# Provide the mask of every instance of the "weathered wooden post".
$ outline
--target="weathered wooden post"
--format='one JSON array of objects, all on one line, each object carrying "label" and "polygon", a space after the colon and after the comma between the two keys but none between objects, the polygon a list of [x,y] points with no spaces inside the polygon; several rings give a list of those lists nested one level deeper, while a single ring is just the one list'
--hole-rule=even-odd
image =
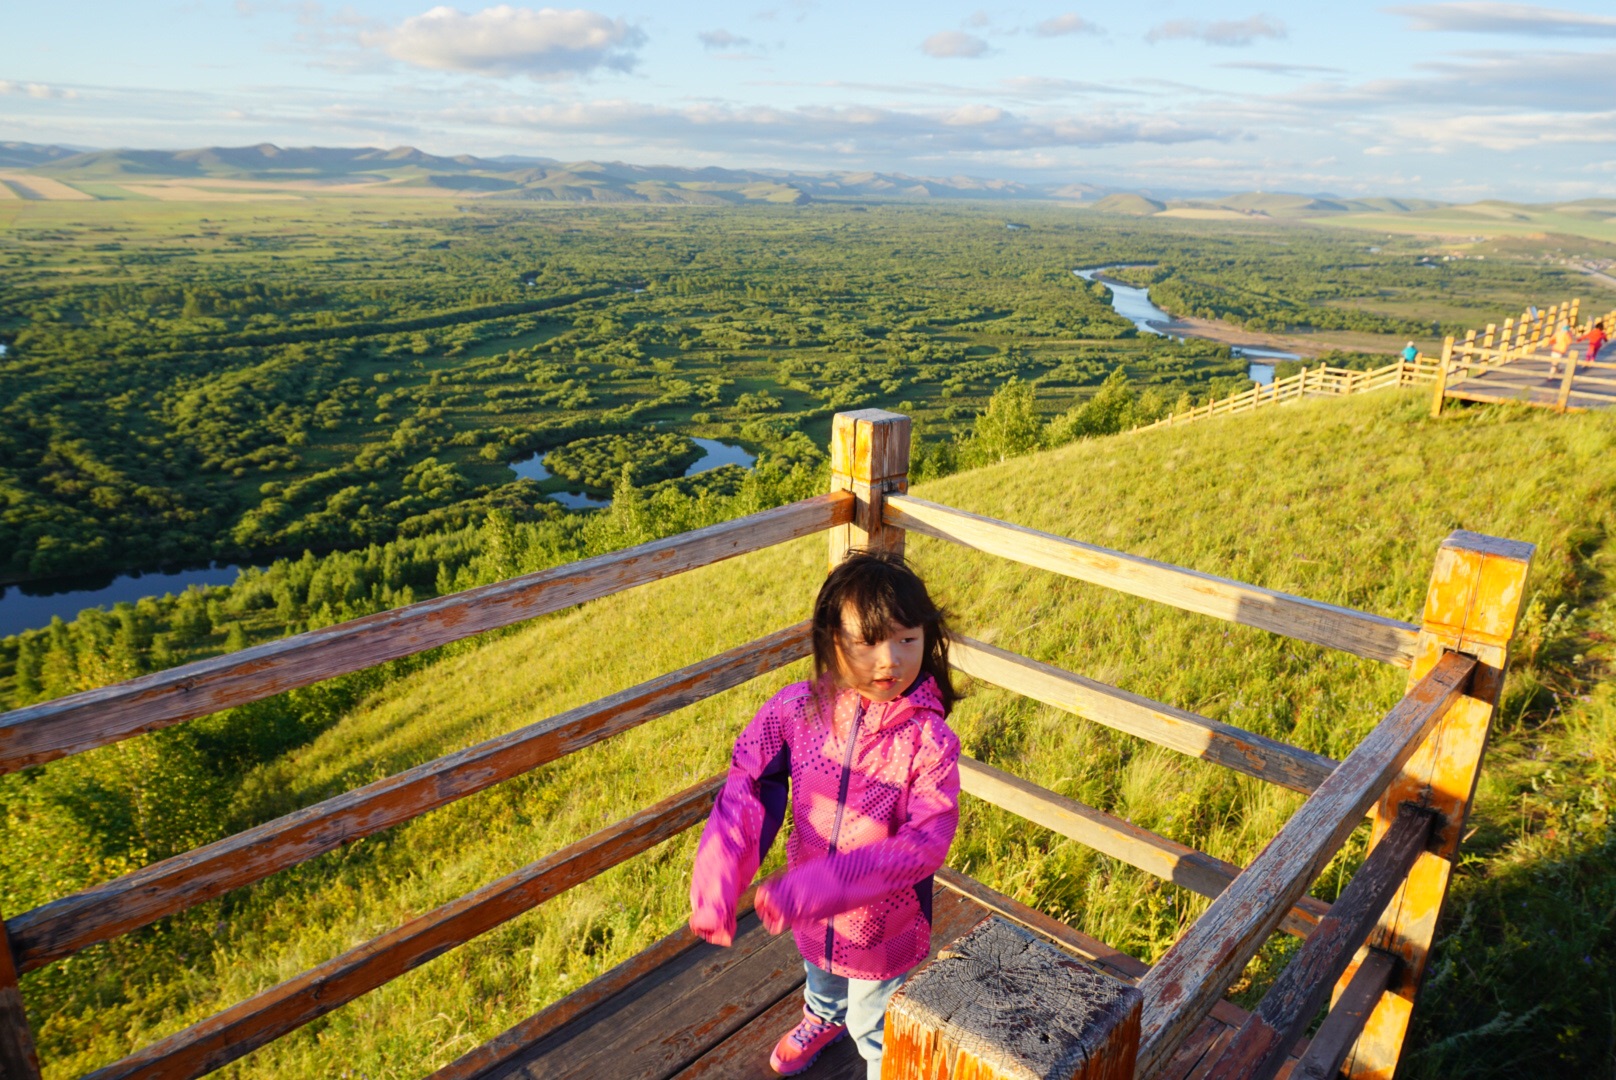
[{"label": "weathered wooden post", "polygon": [[1474,329],[1468,331],[1462,344],[1460,365],[1462,370],[1459,381],[1470,377],[1477,333]]},{"label": "weathered wooden post", "polygon": [[1433,397],[1430,414],[1434,418],[1440,417],[1443,409],[1449,367],[1452,359],[1454,338],[1451,334],[1444,339],[1443,349],[1433,386]]},{"label": "weathered wooden post", "polygon": [[1557,412],[1564,413],[1567,409],[1577,364],[1575,353],[1575,345],[1573,345],[1572,350],[1565,358],[1565,369],[1557,395],[1555,407]]},{"label": "weathered wooden post", "polygon": [[935,961],[919,970],[893,997],[887,1009],[881,1077],[885,1080],[1134,1080],[1143,1000],[1139,990],[1099,971],[998,917],[991,917],[940,953]]},{"label": "weathered wooden post", "polygon": [[1515,318],[1506,318],[1499,339],[1500,354],[1498,358],[1500,363],[1507,362],[1510,358],[1514,336]]},{"label": "weathered wooden post", "polygon": [[0,920],[0,1076],[8,1080],[39,1080],[41,1074],[34,1043],[19,989],[17,968],[2,917]]},{"label": "weathered wooden post", "polygon": [[830,491],[852,491],[856,501],[852,523],[829,529],[829,567],[836,567],[851,549],[904,551],[904,530],[883,525],[881,508],[886,494],[907,492],[910,451],[911,420],[906,416],[876,408],[835,414],[833,421],[830,449],[831,465]]},{"label": "weathered wooden post", "polygon": [[1492,349],[1494,345],[1497,329],[1497,325],[1493,323],[1486,324],[1484,335],[1481,343],[1482,349]]},{"label": "weathered wooden post", "polygon": [[[1440,815],[1429,849],[1417,861],[1403,886],[1386,908],[1369,943],[1402,959],[1394,979],[1377,1003],[1347,1061],[1346,1073],[1353,1080],[1388,1080],[1396,1071],[1417,990],[1424,970],[1475,788],[1495,709],[1501,693],[1511,638],[1515,631],[1534,545],[1463,531],[1453,532],[1440,546],[1428,591],[1408,686],[1416,685],[1448,650],[1473,656],[1480,661],[1467,694],[1456,700],[1380,799],[1372,826],[1375,843],[1393,825],[1403,802],[1413,802]],[[1343,992],[1357,968],[1352,964],[1336,985],[1336,994]]]}]

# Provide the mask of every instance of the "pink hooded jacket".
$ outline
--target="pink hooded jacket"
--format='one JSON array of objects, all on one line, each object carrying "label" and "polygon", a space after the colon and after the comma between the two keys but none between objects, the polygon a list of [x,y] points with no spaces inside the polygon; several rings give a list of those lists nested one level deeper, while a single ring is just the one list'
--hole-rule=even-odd
[{"label": "pink hooded jacket", "polygon": [[737,739],[729,772],[699,842],[691,884],[692,926],[722,945],[734,940],[737,897],[751,881],[783,822],[789,790],[794,826],[788,840],[788,870],[759,885],[759,906],[771,905],[784,915],[805,960],[835,975],[878,981],[907,972],[925,958],[930,946],[932,875],[943,863],[958,825],[960,741],[946,724],[935,680],[924,674],[910,692],[885,704],[871,704],[851,689],[836,693],[831,723],[824,722],[810,682],[791,684],[767,702]]}]

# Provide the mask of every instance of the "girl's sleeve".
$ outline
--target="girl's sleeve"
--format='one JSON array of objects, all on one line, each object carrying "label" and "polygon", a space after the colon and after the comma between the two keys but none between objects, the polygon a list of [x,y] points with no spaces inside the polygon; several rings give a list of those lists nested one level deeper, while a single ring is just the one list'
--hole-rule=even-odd
[{"label": "girl's sleeve", "polygon": [[908,817],[893,836],[864,847],[812,861],[760,885],[760,904],[774,907],[791,923],[801,919],[824,918],[869,904],[892,892],[925,880],[943,865],[958,826],[960,742],[940,716],[926,726],[915,760],[908,800]]},{"label": "girl's sleeve", "polygon": [[783,692],[765,704],[736,741],[727,778],[718,795],[700,839],[692,873],[690,926],[699,936],[718,945],[732,943],[736,925],[736,901],[755,874],[783,822],[789,792],[790,750],[786,732],[790,711],[796,704]]}]

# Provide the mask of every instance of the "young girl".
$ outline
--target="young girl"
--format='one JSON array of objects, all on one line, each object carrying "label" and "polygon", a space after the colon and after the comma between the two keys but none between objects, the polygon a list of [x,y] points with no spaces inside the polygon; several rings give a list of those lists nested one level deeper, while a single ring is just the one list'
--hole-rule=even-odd
[{"label": "young girl", "polygon": [[819,592],[812,618],[815,679],[787,687],[766,703],[736,741],[728,776],[702,835],[693,869],[691,930],[706,940],[724,946],[734,941],[737,897],[752,879],[781,825],[789,795],[795,824],[787,842],[787,869],[759,884],[753,904],[770,933],[791,929],[807,970],[803,1020],[776,1045],[770,1063],[782,1076],[804,1072],[826,1046],[851,1033],[872,1080],[879,1080],[885,1005],[904,978],[930,951],[932,875],[943,863],[958,825],[959,741],[944,720],[957,696],[950,681],[945,623],[918,576],[895,554],[854,552],[830,574]]}]

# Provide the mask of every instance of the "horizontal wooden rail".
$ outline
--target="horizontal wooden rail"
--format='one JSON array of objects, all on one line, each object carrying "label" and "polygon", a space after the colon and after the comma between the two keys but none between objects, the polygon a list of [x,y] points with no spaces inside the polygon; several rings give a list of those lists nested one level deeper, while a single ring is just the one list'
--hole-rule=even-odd
[{"label": "horizontal wooden rail", "polygon": [[1206,1076],[1206,1080],[1272,1080],[1285,1060],[1290,1046],[1301,1036],[1318,1012],[1328,1003],[1331,990],[1426,847],[1436,815],[1407,804],[1389,829],[1381,838],[1313,934],[1286,966],[1250,1017],[1230,1041]]},{"label": "horizontal wooden rail", "polygon": [[1095,546],[907,496],[891,495],[885,499],[884,520],[891,525],[973,548],[1057,573],[1217,618],[1406,667],[1412,664],[1417,628],[1409,624],[1347,608],[1298,597],[1148,559]]},{"label": "horizontal wooden rail", "polygon": [[1452,704],[1463,695],[1478,664],[1474,658],[1449,652],[1386,716],[1303,805],[1239,877],[1175,943],[1140,984],[1145,996],[1139,1076],[1151,1078],[1206,1014],[1313,881]]},{"label": "horizontal wooden rail", "polygon": [[1371,949],[1313,1037],[1288,1080],[1335,1080],[1342,1064],[1362,1031],[1371,1012],[1385,991],[1400,962],[1395,955],[1378,949]]},{"label": "horizontal wooden rail", "polygon": [[1314,791],[1338,764],[1332,759],[1092,680],[964,636],[950,646],[951,665],[970,677],[1011,691],[1148,741],[1306,794]]},{"label": "horizontal wooden rail", "polygon": [[22,971],[30,970],[152,922],[479,791],[805,657],[809,651],[810,624],[805,621],[684,668],[294,812],[232,836],[12,917],[6,924]]},{"label": "horizontal wooden rail", "polygon": [[724,779],[722,773],[349,951],[298,976],[155,1043],[111,1065],[89,1074],[84,1080],[189,1080],[217,1069],[594,876],[704,820]]},{"label": "horizontal wooden rail", "polygon": [[119,683],[0,714],[0,774],[83,751],[570,607],[636,586],[850,522],[855,497],[839,491],[621,550],[399,608]]},{"label": "horizontal wooden rail", "polygon": [[[959,764],[962,791],[1162,879],[1209,898],[1219,896],[1240,873],[1239,867],[968,757],[961,756]],[[1298,937],[1307,937],[1330,910],[1330,905],[1304,895],[1282,921],[1281,928]]]}]

